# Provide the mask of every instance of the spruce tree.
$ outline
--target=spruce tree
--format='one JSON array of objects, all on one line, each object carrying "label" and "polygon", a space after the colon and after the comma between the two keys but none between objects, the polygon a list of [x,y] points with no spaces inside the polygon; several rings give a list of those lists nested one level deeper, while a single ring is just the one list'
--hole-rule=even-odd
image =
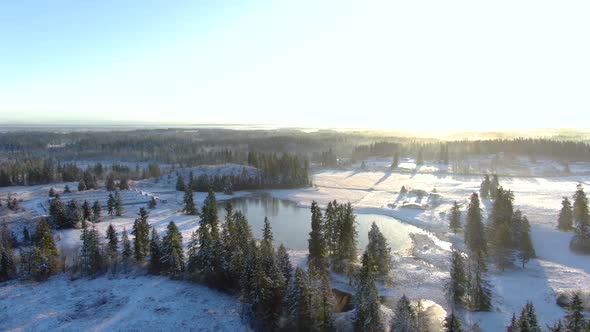
[{"label": "spruce tree", "polygon": [[82,222],[83,220],[83,215],[82,210],[77,201],[73,199],[73,200],[69,201],[66,208],[67,223],[68,227],[74,227],[78,222]]},{"label": "spruce tree", "polygon": [[291,279],[292,267],[290,260],[289,255],[286,249],[282,243],[281,243],[277,251],[277,257],[279,268],[286,282],[287,281]]},{"label": "spruce tree", "polygon": [[462,227],[461,224],[461,213],[460,208],[456,200],[450,210],[449,219],[449,226],[450,230],[454,233],[458,233]]},{"label": "spruce tree", "polygon": [[105,186],[107,191],[115,191],[116,189],[113,173],[109,173],[107,176]]},{"label": "spruce tree", "polygon": [[559,214],[558,221],[558,229],[562,231],[569,231],[573,229],[573,224],[574,218],[572,206],[568,198],[564,196],[562,203],[562,207]]},{"label": "spruce tree", "polygon": [[55,225],[56,228],[61,229],[69,228],[70,227],[68,219],[66,212],[66,208],[62,201],[58,198],[51,199],[49,210],[49,214],[51,222]]},{"label": "spruce tree", "polygon": [[492,179],[490,183],[490,188],[489,190],[490,194],[490,198],[495,199],[496,197],[497,191],[500,186],[498,176],[497,174],[493,174],[492,177]]},{"label": "spruce tree", "polygon": [[102,207],[101,206],[98,200],[96,201],[95,201],[92,207],[92,220],[93,222],[97,222],[100,220]]},{"label": "spruce tree", "polygon": [[328,202],[328,204],[324,216],[324,222],[323,220],[324,228],[323,237],[326,244],[326,248],[327,254],[330,258],[333,258],[337,250],[338,240],[339,235],[338,214],[338,205],[336,201]]},{"label": "spruce tree", "polygon": [[383,235],[374,221],[371,226],[371,229],[368,234],[369,242],[366,249],[366,253],[368,258],[371,271],[381,276],[387,276],[392,267],[392,261],[391,250],[384,235]]},{"label": "spruce tree", "polygon": [[112,194],[109,194],[107,202],[107,208],[109,216],[113,217],[115,210],[115,200]]},{"label": "spruce tree", "polygon": [[374,277],[369,265],[369,259],[366,253],[362,256],[362,267],[359,274],[359,278],[357,284],[356,294],[354,298],[355,302],[356,317],[355,318],[355,331],[368,331],[375,332],[384,330],[383,319],[381,314],[379,297],[375,283]]},{"label": "spruce tree", "polygon": [[87,275],[94,275],[99,272],[102,268],[103,264],[103,259],[98,231],[93,227],[91,230],[84,226],[81,236],[82,243],[80,256],[81,264],[82,271]]},{"label": "spruce tree", "polygon": [[395,310],[395,318],[394,318],[391,330],[398,332],[417,332],[416,325],[416,314],[410,303],[408,299],[404,294],[398,301]]},{"label": "spruce tree", "polygon": [[470,255],[475,255],[484,257],[487,252],[487,248],[484,233],[484,225],[483,225],[479,198],[477,194],[473,193],[471,196],[469,205],[467,210],[467,214],[465,232],[465,243],[470,252]]},{"label": "spruce tree", "polygon": [[311,291],[308,277],[305,271],[298,266],[295,270],[293,277],[290,280],[285,296],[284,309],[288,330],[299,331],[311,331],[312,314]]},{"label": "spruce tree", "polygon": [[489,175],[486,174],[485,177],[480,186],[480,197],[483,199],[489,198],[490,194],[491,184],[490,180]]},{"label": "spruce tree", "polygon": [[118,245],[119,241],[114,227],[111,223],[109,225],[106,232],[107,244],[107,255],[112,258],[110,259],[116,258],[116,257],[118,253]]},{"label": "spruce tree", "polygon": [[115,215],[118,216],[122,216],[124,210],[123,208],[123,204],[122,199],[118,190],[115,192],[114,201],[114,205]]},{"label": "spruce tree", "polygon": [[469,304],[471,309],[475,311],[489,311],[491,308],[491,296],[492,296],[489,283],[485,278],[485,274],[486,268],[484,259],[480,256],[473,257],[470,257],[471,268],[470,274],[469,289],[468,293],[469,297]]},{"label": "spruce tree", "polygon": [[128,234],[125,227],[124,229],[123,229],[122,238],[122,245],[123,247],[122,251],[121,256],[126,265],[127,264],[128,264],[133,254],[131,246],[131,242],[129,239]]},{"label": "spruce tree", "polygon": [[[338,248],[334,258],[338,261],[339,265],[346,266],[356,261],[357,257],[356,240],[357,233],[355,217],[352,206],[350,203],[339,205],[338,210],[339,219],[337,223],[339,229],[338,238]],[[341,270],[336,267],[336,271]]]},{"label": "spruce tree", "polygon": [[454,248],[453,249],[451,255],[451,261],[450,280],[447,286],[447,293],[449,298],[452,304],[459,305],[465,304],[464,303],[468,288],[468,281],[465,272],[465,267],[463,258],[460,252]]},{"label": "spruce tree", "polygon": [[513,207],[514,196],[510,190],[506,191],[501,187],[497,189],[493,206],[490,216],[489,238],[491,249],[491,256],[497,267],[503,270],[513,265],[513,234],[514,224],[520,223],[520,214],[516,219]]},{"label": "spruce tree", "polygon": [[510,324],[511,325],[507,326],[507,332],[520,332],[518,321],[516,317],[515,313],[513,313]]},{"label": "spruce tree", "polygon": [[133,227],[132,234],[135,236],[134,241],[134,257],[137,262],[143,262],[149,253],[149,234],[150,228],[149,224],[147,220],[149,216],[148,212],[145,208],[141,207],[138,213],[138,217],[135,221]]},{"label": "spruce tree", "polygon": [[521,262],[523,268],[525,268],[527,262],[536,256],[532,241],[530,235],[530,225],[526,217],[521,217],[520,222],[519,233],[517,234],[518,238],[518,250],[519,248],[518,256]]},{"label": "spruce tree", "polygon": [[185,267],[184,252],[182,244],[182,235],[174,222],[170,222],[167,227],[167,234],[163,237],[161,249],[162,253],[161,261],[163,270],[171,277],[179,277],[183,272]]},{"label": "spruce tree", "polygon": [[312,331],[334,331],[334,321],[333,316],[334,306],[332,290],[328,273],[325,271],[321,271],[313,284],[316,285],[313,294],[312,306],[313,320],[314,323],[312,327]]},{"label": "spruce tree", "polygon": [[183,212],[189,215],[197,215],[198,212],[194,202],[192,189],[190,187],[186,187],[185,193],[184,196],[184,205]]},{"label": "spruce tree", "polygon": [[177,178],[176,186],[176,190],[184,192],[186,189],[186,187],[183,176],[179,174]]},{"label": "spruce tree", "polygon": [[148,267],[149,273],[154,274],[158,274],[162,271],[161,262],[162,258],[161,247],[161,243],[157,231],[153,225],[151,232],[150,247],[149,269]]},{"label": "spruce tree", "polygon": [[200,226],[197,232],[198,238],[198,251],[195,250],[197,256],[191,259],[195,263],[190,266],[196,270],[208,285],[215,287],[220,287],[219,282],[222,281],[223,271],[222,263],[223,261],[223,248],[220,241],[219,226],[217,203],[214,192],[210,190],[204,202],[201,213],[200,220]]},{"label": "spruce tree", "polygon": [[317,203],[314,200],[311,205],[311,232],[309,233],[310,237],[308,241],[309,254],[308,257],[308,263],[311,268],[318,269],[325,269],[326,263],[326,253],[325,242],[323,236],[323,232],[322,213]]},{"label": "spruce tree", "polygon": [[585,332],[585,330],[588,326],[588,323],[584,317],[583,310],[584,312],[583,302],[579,292],[575,292],[572,296],[570,303],[567,308],[567,312],[564,318],[564,323],[567,331],[578,332]]},{"label": "spruce tree", "polygon": [[92,212],[90,204],[85,200],[82,206],[83,218],[85,220],[90,220],[92,215]]},{"label": "spruce tree", "polygon": [[586,254],[590,254],[590,215],[588,211],[588,200],[580,183],[574,196],[574,203],[573,207],[575,224],[575,233],[570,242],[570,249],[576,252]]},{"label": "spruce tree", "polygon": [[148,208],[151,209],[155,209],[157,205],[157,201],[156,201],[155,197],[152,196],[149,202],[148,203]]},{"label": "spruce tree", "polygon": [[543,332],[539,325],[535,310],[532,302],[528,302],[522,310],[519,322],[521,332]]},{"label": "spruce tree", "polygon": [[460,322],[459,318],[455,315],[454,311],[451,311],[451,312],[445,319],[443,326],[445,332],[462,332],[461,322]]}]

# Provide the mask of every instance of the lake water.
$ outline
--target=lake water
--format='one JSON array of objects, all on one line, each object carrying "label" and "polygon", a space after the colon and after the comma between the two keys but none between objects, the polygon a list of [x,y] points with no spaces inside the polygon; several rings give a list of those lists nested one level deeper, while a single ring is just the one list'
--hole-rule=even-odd
[{"label": "lake water", "polygon": [[[265,217],[269,217],[276,245],[283,243],[287,248],[295,250],[307,250],[309,234],[311,230],[311,213],[309,208],[298,207],[296,203],[290,201],[274,198],[268,195],[262,195],[258,197],[237,198],[230,201],[235,211],[240,210],[246,216],[256,239],[261,237]],[[356,218],[358,235],[357,240],[357,246],[360,250],[365,248],[368,242],[368,235],[372,222],[375,222],[388,241],[393,251],[405,249],[411,245],[410,233],[425,233],[422,229],[402,222],[392,217],[374,214],[357,214]],[[220,201],[220,216],[226,216],[224,211],[225,203]]]}]

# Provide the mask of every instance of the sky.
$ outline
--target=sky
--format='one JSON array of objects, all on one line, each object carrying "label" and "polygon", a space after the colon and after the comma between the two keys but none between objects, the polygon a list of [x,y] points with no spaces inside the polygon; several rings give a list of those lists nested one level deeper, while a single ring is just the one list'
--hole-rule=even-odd
[{"label": "sky", "polygon": [[444,1],[252,0],[248,1],[52,0],[0,0],[0,123],[124,123],[144,122],[182,124],[224,123],[267,124],[314,127],[361,127],[387,129],[443,129],[588,128],[590,113],[590,1],[510,1]]}]

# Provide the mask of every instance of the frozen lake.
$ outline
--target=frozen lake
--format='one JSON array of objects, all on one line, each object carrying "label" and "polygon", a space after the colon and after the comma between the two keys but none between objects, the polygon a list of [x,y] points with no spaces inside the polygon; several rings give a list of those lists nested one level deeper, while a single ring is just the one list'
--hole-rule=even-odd
[{"label": "frozen lake", "polygon": [[[241,210],[246,217],[256,238],[261,238],[265,217],[269,218],[274,236],[274,240],[277,245],[282,242],[288,248],[294,250],[307,250],[309,234],[311,230],[311,214],[310,209],[297,206],[294,202],[279,199],[266,195],[255,197],[244,197],[230,200],[235,211]],[[394,218],[382,215],[372,214],[356,214],[357,238],[357,247],[364,250],[368,242],[367,234],[373,221],[376,223],[387,239],[393,251],[405,249],[411,245],[410,233],[425,233],[422,229],[402,222]],[[225,202],[219,202],[220,216],[225,217]]]}]

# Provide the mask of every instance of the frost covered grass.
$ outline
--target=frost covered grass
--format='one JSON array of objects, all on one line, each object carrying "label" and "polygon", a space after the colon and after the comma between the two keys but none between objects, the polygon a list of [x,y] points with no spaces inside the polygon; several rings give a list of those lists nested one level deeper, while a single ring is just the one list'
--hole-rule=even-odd
[{"label": "frost covered grass", "polygon": [[218,292],[197,284],[171,280],[165,277],[132,275],[121,275],[113,278],[104,276],[93,279],[85,279],[71,280],[62,274],[42,283],[34,283],[15,281],[0,284],[0,330],[31,331],[49,331],[53,330],[70,331],[137,331],[158,330],[181,331],[243,331],[247,329],[240,320],[240,302],[234,297]]}]

